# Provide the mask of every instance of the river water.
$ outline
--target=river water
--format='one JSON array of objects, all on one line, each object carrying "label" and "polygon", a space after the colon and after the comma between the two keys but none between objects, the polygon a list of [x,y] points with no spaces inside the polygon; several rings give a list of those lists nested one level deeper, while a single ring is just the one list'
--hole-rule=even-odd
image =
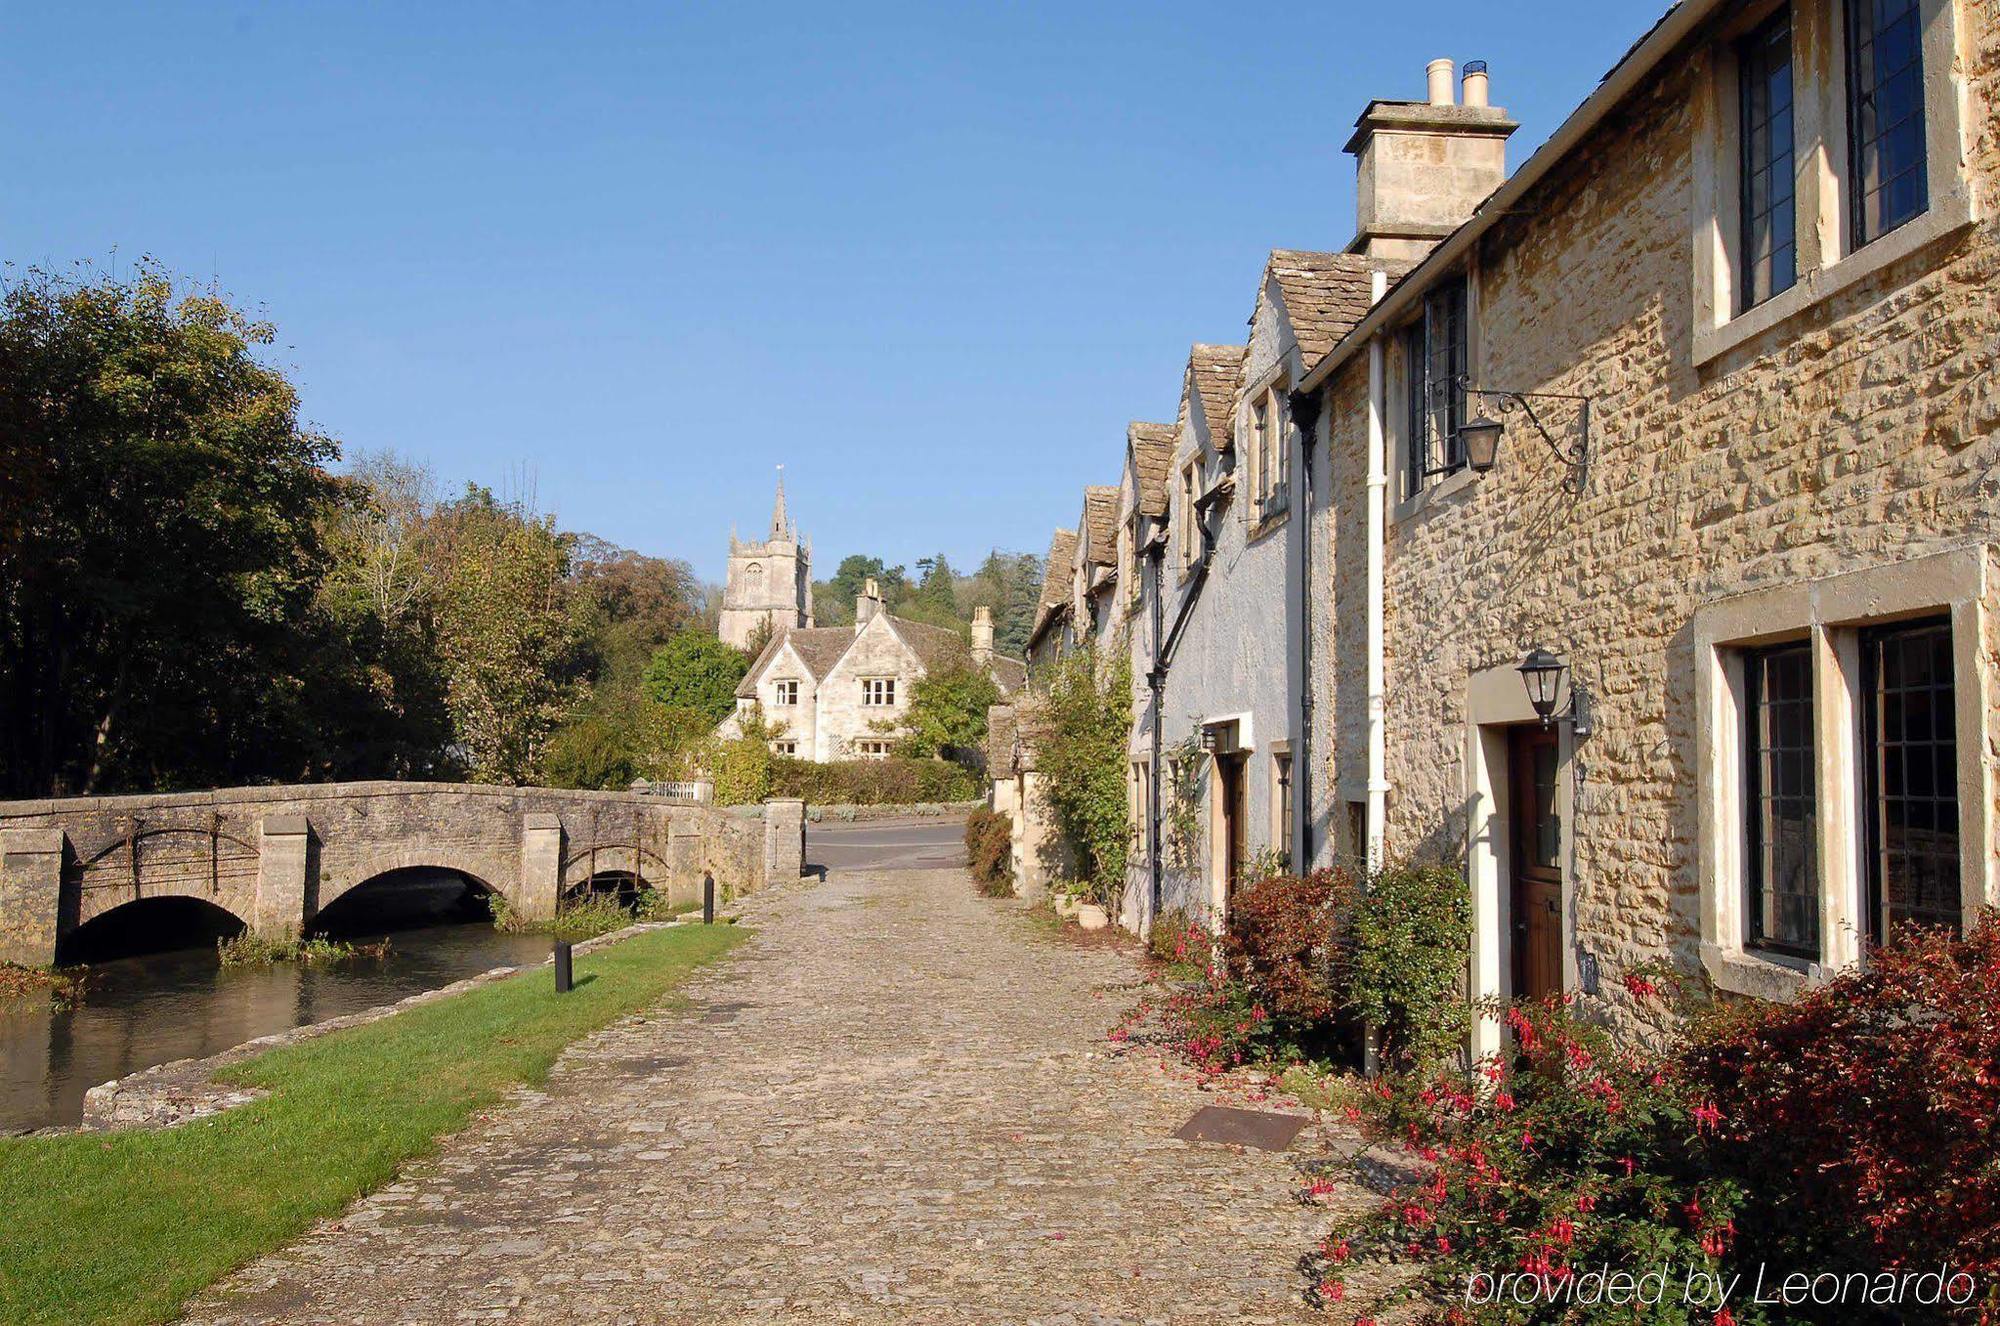
[{"label": "river water", "polygon": [[381,1005],[499,966],[539,963],[550,954],[548,936],[502,934],[485,921],[462,918],[464,885],[456,876],[441,874],[398,883],[392,907],[371,907],[363,930],[341,934],[357,941],[388,938],[387,956],[309,968],[292,962],[223,968],[212,945],[92,963],[84,997],[74,1008],[57,1008],[39,1001],[0,1006],[0,1133],[77,1122],[88,1088],[141,1069],[183,1058],[208,1056],[254,1038]]}]

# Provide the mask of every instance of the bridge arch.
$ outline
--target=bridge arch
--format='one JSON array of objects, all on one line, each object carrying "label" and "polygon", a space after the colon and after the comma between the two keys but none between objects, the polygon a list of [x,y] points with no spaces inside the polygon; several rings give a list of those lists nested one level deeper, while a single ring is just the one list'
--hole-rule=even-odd
[{"label": "bridge arch", "polygon": [[518,887],[518,862],[497,859],[500,853],[475,849],[455,849],[423,843],[411,843],[376,848],[322,870],[309,924],[350,894],[385,877],[407,872],[428,871],[449,872],[466,878],[485,892],[515,900]]},{"label": "bridge arch", "polygon": [[317,908],[305,927],[308,934],[341,937],[460,922],[482,922],[491,918],[490,899],[504,896],[486,879],[464,867],[417,864],[390,868],[358,880],[330,903]]},{"label": "bridge arch", "polygon": [[248,928],[245,919],[210,899],[187,894],[159,893],[123,900],[102,909],[58,939],[56,961],[62,964],[102,961],[139,954],[212,946],[216,941],[234,937]]}]

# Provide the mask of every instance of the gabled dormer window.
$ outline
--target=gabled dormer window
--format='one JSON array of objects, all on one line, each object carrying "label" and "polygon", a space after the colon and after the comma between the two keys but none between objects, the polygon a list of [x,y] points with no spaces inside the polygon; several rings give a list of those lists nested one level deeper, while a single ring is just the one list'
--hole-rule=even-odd
[{"label": "gabled dormer window", "polygon": [[1247,455],[1249,459],[1252,503],[1249,511],[1253,521],[1268,519],[1283,512],[1287,506],[1288,447],[1284,400],[1280,389],[1274,385],[1257,394],[1253,401],[1248,421]]}]

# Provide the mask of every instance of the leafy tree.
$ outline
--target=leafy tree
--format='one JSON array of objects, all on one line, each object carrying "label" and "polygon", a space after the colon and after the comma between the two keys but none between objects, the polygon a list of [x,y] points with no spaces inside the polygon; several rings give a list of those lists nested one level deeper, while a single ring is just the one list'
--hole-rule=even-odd
[{"label": "leafy tree", "polygon": [[644,673],[643,690],[647,697],[667,710],[685,710],[698,715],[712,727],[735,709],[735,689],[749,669],[750,657],[704,632],[689,630],[677,633],[656,650]]},{"label": "leafy tree", "polygon": [[986,738],[988,708],[1000,700],[999,689],[988,674],[972,666],[969,656],[930,671],[913,684],[897,753],[908,756],[950,758],[977,748]]},{"label": "leafy tree", "polygon": [[502,503],[487,489],[469,485],[465,494],[432,517],[428,536],[441,567],[435,611],[437,646],[445,667],[448,702],[467,771],[475,780],[517,784],[533,776],[544,746],[575,703],[589,694],[591,658],[587,642],[593,604],[568,581],[572,537],[558,532],[551,517],[534,515],[517,503]]},{"label": "leafy tree", "polygon": [[[338,451],[332,439],[300,426],[293,385],[256,356],[275,334],[213,291],[181,291],[159,267],[145,263],[131,280],[83,282],[34,271],[0,296],[0,713],[0,789],[24,795],[311,776],[343,735],[317,705],[321,654],[339,641],[314,600],[327,559],[322,522],[356,495],[326,469]],[[376,700],[343,681],[341,703],[367,710]]]}]

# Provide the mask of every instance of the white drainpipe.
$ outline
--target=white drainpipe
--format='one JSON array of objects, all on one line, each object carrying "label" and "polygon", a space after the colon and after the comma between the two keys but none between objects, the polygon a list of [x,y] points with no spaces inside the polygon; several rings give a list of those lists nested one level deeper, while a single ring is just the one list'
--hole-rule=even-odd
[{"label": "white drainpipe", "polygon": [[[1366,562],[1366,858],[1371,869],[1383,864],[1388,783],[1386,771],[1384,629],[1384,575],[1387,474],[1385,427],[1385,366],[1383,338],[1378,335],[1369,341],[1369,373]],[[1378,271],[1372,275],[1372,301],[1379,301],[1387,289],[1387,274]]]}]

